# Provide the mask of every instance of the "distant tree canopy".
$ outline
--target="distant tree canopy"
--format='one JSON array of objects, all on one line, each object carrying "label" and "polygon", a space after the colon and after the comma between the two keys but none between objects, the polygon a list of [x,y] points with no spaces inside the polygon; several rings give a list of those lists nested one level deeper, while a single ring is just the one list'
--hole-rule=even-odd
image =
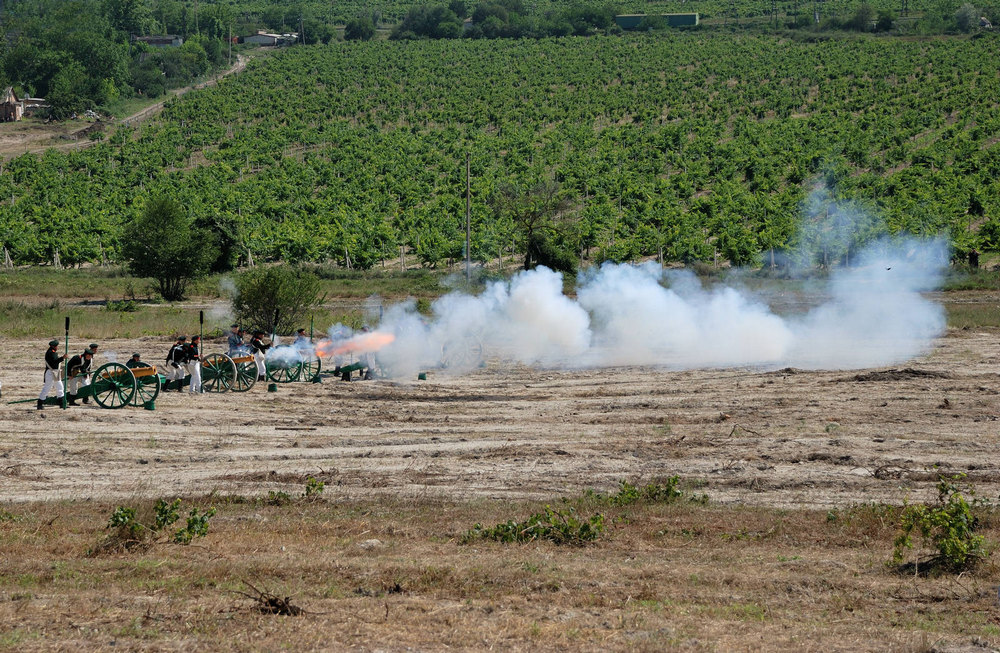
[{"label": "distant tree canopy", "polygon": [[346,24],[344,34],[345,40],[369,40],[375,36],[376,28],[371,18],[367,16],[361,16],[353,19]]},{"label": "distant tree canopy", "polygon": [[157,281],[159,293],[168,301],[183,300],[188,282],[205,274],[218,254],[212,234],[197,227],[179,203],[167,197],[155,197],[148,200],[144,212],[135,220],[125,227],[121,246],[122,254],[132,274],[142,277],[151,277]]},{"label": "distant tree canopy", "polygon": [[42,97],[50,103],[52,116],[61,119],[78,112],[137,95],[158,96],[171,86],[181,85],[223,63],[221,27],[206,19],[204,28],[195,33],[177,32],[188,38],[181,48],[151,49],[131,39],[164,28],[153,17],[142,0],[81,0],[70,2],[58,0],[23,0],[3,4],[0,19],[6,35],[6,47],[0,50],[0,74],[21,96]]},{"label": "distant tree canopy", "polygon": [[251,329],[258,328],[271,333],[288,334],[306,320],[310,311],[323,301],[319,278],[313,273],[287,265],[254,268],[241,273],[236,280],[236,289],[232,302],[236,320]]}]

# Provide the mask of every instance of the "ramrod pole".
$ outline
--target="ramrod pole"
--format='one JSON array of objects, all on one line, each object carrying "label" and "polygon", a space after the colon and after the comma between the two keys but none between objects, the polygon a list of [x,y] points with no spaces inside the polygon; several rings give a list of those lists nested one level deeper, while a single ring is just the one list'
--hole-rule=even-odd
[{"label": "ramrod pole", "polygon": [[70,322],[70,316],[65,316],[65,356],[63,368],[63,392],[61,409],[67,409],[68,393],[68,364],[69,360],[68,353],[68,346]]}]

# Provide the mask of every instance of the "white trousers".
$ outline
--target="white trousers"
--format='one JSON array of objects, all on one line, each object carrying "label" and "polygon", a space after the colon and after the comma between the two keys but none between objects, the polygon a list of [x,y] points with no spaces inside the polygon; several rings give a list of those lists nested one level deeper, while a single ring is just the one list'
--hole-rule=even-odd
[{"label": "white trousers", "polygon": [[189,393],[197,393],[201,392],[201,368],[200,361],[193,361],[188,363],[187,364],[187,370],[190,377]]},{"label": "white trousers", "polygon": [[185,370],[183,365],[179,365],[175,368],[173,364],[169,363],[167,365],[167,373],[166,377],[168,381],[182,380],[185,374]]},{"label": "white trousers", "polygon": [[90,385],[91,379],[90,375],[83,374],[75,376],[69,378],[68,383],[68,389],[70,394],[79,394],[79,390],[82,388]]},{"label": "white trousers", "polygon": [[266,376],[267,372],[265,362],[265,357],[263,353],[254,351],[254,357],[257,368],[258,377],[262,376]]},{"label": "white trousers", "polygon": [[39,400],[45,400],[48,396],[50,390],[54,389],[57,397],[63,397],[64,393],[64,387],[58,370],[46,369],[44,376],[44,381],[42,390],[39,396]]}]

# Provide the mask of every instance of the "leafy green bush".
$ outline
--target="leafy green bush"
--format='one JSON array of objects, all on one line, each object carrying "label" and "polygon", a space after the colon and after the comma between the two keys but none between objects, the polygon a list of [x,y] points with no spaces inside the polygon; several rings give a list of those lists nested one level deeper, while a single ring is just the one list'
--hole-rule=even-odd
[{"label": "leafy green bush", "polygon": [[[957,572],[967,569],[988,556],[984,536],[974,534],[978,526],[978,521],[958,482],[965,477],[961,474],[951,477],[941,477],[937,485],[938,501],[936,505],[905,505],[900,523],[901,531],[894,543],[893,563],[900,564],[904,561],[906,549],[913,549],[913,535],[918,533],[923,544],[933,546],[938,553],[925,561],[912,563],[915,570],[922,564],[928,569],[939,568]],[[973,488],[969,487],[964,491],[971,497],[975,494]]]},{"label": "leafy green bush", "polygon": [[177,531],[174,535],[172,541],[179,544],[189,544],[194,538],[207,536],[208,531],[208,523],[212,516],[216,515],[216,508],[211,508],[205,512],[200,514],[197,508],[192,508],[186,522],[185,527]]},{"label": "leafy green bush", "polygon": [[509,521],[487,529],[478,523],[462,537],[461,542],[468,543],[474,540],[485,539],[508,543],[524,543],[539,540],[547,540],[558,544],[581,545],[596,540],[604,530],[604,518],[599,512],[588,518],[578,517],[574,508],[570,507],[557,510],[546,505],[543,512],[531,515],[527,520],[521,522]]},{"label": "leafy green bush", "polygon": [[[181,499],[170,502],[160,499],[154,504],[152,518],[147,524],[139,518],[136,508],[125,506],[117,506],[111,514],[106,529],[111,531],[97,547],[91,550],[91,554],[123,550],[129,551],[146,549],[155,544],[157,535],[178,521]],[[192,508],[185,527],[175,533],[169,540],[179,544],[189,544],[194,538],[207,536],[209,519],[217,512],[214,507],[200,514],[197,508]]]},{"label": "leafy green bush", "polygon": [[704,503],[708,501],[707,495],[689,496],[679,488],[680,477],[676,475],[668,478],[641,486],[636,486],[624,480],[619,481],[618,493],[607,495],[591,490],[585,491],[585,498],[612,506],[620,507],[638,503],[671,503],[686,497],[690,500]]},{"label": "leafy green bush", "polygon": [[300,269],[282,265],[266,267],[260,267],[244,272],[237,278],[235,294],[233,298],[233,309],[238,321],[250,328],[259,328],[272,333],[290,333],[303,322],[310,311],[322,302],[323,298],[320,293],[320,282],[316,274]]}]

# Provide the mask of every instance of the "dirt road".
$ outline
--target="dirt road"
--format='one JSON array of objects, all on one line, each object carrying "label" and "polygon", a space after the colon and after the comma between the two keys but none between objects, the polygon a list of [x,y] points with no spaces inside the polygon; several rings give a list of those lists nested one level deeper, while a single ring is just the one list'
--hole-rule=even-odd
[{"label": "dirt road", "polygon": [[[35,397],[40,387],[43,343],[7,341],[0,412],[0,495],[9,500],[151,497],[210,493],[266,494],[269,490],[300,491],[307,475],[323,480],[332,496],[553,497],[614,486],[619,479],[639,480],[675,474],[714,502],[737,502],[773,506],[828,506],[931,498],[938,472],[966,474],[982,496],[995,500],[1000,492],[1000,464],[994,454],[998,445],[1000,343],[992,331],[953,330],[939,340],[931,354],[889,370],[829,371],[718,369],[687,371],[629,368],[577,371],[536,370],[496,363],[460,379],[431,371],[427,380],[407,384],[385,381],[286,384],[269,394],[262,383],[247,394],[161,394],[153,412],[135,408],[108,410],[94,406],[36,411],[31,403],[8,405],[7,400]],[[154,340],[105,342],[102,351],[141,352],[150,361],[160,361],[167,343]]]},{"label": "dirt road", "polygon": [[[98,122],[71,121],[53,122],[47,124],[32,120],[0,124],[0,158],[9,159],[29,152],[39,153],[48,149],[69,150],[86,148],[97,142],[87,138]],[[200,89],[215,85],[220,78],[242,71],[246,66],[248,58],[243,55],[237,55],[237,60],[229,69],[209,80],[196,84],[168,91],[164,99],[118,121],[106,124],[124,124],[134,126],[148,120],[161,112],[166,101],[184,94],[194,89]]]}]

